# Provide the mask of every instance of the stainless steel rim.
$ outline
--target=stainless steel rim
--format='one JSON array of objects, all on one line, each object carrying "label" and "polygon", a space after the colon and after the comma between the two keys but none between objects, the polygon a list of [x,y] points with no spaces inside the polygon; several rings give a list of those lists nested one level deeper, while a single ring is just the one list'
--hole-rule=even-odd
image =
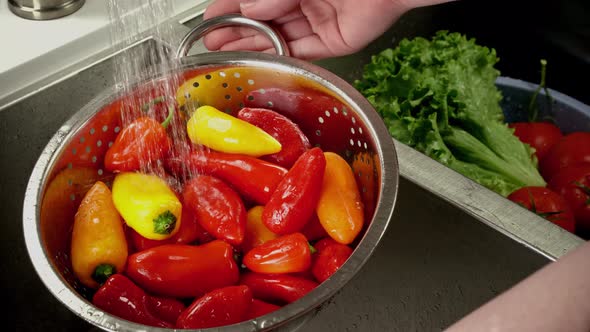
[{"label": "stainless steel rim", "polygon": [[281,35],[276,32],[272,27],[262,22],[251,19],[239,15],[231,14],[213,18],[203,21],[188,32],[182,40],[176,54],[177,58],[187,56],[194,43],[203,37],[208,33],[219,28],[231,26],[240,26],[254,29],[264,34],[272,43],[276,51],[277,55],[285,56],[289,56],[289,50],[287,44]]},{"label": "stainless steel rim", "polygon": [[14,0],[8,0],[8,6],[13,13],[20,17],[33,20],[48,20],[60,18],[71,14],[77,11],[85,4],[85,0],[76,0],[64,1],[61,3],[56,5],[44,7],[43,6],[31,5]]}]

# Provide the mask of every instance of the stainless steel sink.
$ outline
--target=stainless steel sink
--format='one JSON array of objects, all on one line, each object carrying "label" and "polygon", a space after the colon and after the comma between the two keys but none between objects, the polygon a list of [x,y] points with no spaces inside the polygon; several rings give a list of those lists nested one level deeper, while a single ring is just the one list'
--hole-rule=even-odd
[{"label": "stainless steel sink", "polygon": [[[435,331],[443,329],[538,269],[582,243],[582,239],[561,230],[537,216],[509,202],[401,144],[397,144],[402,178],[395,213],[385,237],[372,257],[355,279],[317,312],[305,325],[305,331]],[[0,251],[3,255],[2,287],[8,294],[8,306],[13,317],[14,329],[19,331],[60,330],[75,331],[94,330],[94,328],[62,306],[44,287],[31,265],[23,240],[22,205],[28,178],[38,157],[50,138],[63,123],[98,93],[113,84],[113,60],[116,54],[101,54],[91,63],[72,69],[67,78],[55,77],[53,81],[45,81],[41,89],[7,105],[0,105],[0,157],[2,161],[0,173],[0,198],[3,203],[4,225]],[[362,67],[372,54],[402,37],[417,34],[426,34],[436,27],[429,23],[441,8],[417,10],[407,15],[386,34],[362,52],[352,56],[317,62],[350,81],[359,77]],[[188,15],[177,18],[179,35],[201,18],[190,21]],[[156,47],[154,41],[148,39],[135,47]]]}]

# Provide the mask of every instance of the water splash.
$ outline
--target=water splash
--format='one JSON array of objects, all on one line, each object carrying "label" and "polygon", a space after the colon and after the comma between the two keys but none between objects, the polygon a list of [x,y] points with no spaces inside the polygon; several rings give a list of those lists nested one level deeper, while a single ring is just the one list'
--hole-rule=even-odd
[{"label": "water splash", "polygon": [[[170,0],[108,0],[107,5],[109,14],[111,42],[118,54],[115,58],[113,72],[115,84],[121,97],[133,95],[133,98],[125,98],[122,108],[122,124],[124,128],[140,116],[147,116],[155,118],[163,122],[167,115],[169,110],[174,110],[174,118],[167,128],[168,133],[174,142],[184,142],[186,137],[184,124],[181,118],[182,114],[177,110],[175,98],[177,89],[180,85],[180,62],[174,55],[179,42],[173,24],[169,19],[174,15],[174,1]],[[147,146],[141,146],[141,150],[146,154],[146,158],[141,163],[141,171],[162,174],[163,168],[162,163],[149,163],[151,149]],[[189,148],[187,144],[173,144],[172,154],[177,154],[187,153]]]}]

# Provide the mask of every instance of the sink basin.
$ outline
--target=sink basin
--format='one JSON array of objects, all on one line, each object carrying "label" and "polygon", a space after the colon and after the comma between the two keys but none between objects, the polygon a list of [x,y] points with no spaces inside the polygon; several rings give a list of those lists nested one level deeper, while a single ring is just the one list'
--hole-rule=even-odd
[{"label": "sink basin", "polygon": [[[543,219],[505,200],[403,145],[397,144],[401,176],[398,199],[393,218],[381,244],[359,274],[306,322],[305,331],[431,331],[443,329],[548,263],[581,244],[581,239],[557,228]],[[27,181],[38,157],[49,140],[63,123],[102,90],[113,84],[113,66],[116,53],[98,60],[92,65],[6,106],[0,105],[0,155],[1,161],[0,192],[5,220],[1,243],[5,270],[10,272],[2,274],[2,285],[8,292],[8,303],[15,323],[14,330],[22,331],[57,330],[82,331],[95,329],[59,303],[45,288],[31,265],[23,239],[22,211]],[[439,28],[436,18],[449,8],[458,8],[453,4],[414,11],[405,16],[381,38],[362,51],[352,56],[317,62],[322,66],[351,81],[360,76],[363,63],[367,62],[372,54],[405,36],[420,34],[426,35]],[[199,19],[173,18],[184,23],[178,26],[179,33],[185,31]],[[135,47],[158,47],[154,40],[147,40]],[[445,186],[453,182],[455,189]]]}]

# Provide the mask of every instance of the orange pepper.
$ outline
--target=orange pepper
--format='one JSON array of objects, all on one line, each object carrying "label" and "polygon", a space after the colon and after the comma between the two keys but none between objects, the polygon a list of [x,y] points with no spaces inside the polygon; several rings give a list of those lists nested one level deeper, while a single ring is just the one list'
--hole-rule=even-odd
[{"label": "orange pepper", "polygon": [[322,225],[330,237],[336,241],[343,244],[350,244],[356,237],[362,229],[364,221],[363,206],[360,193],[351,167],[342,157],[335,153],[331,152],[323,152],[326,160],[326,165],[320,197],[316,210],[317,215]]},{"label": "orange pepper", "polygon": [[74,273],[85,286],[96,289],[107,280],[110,275],[123,271],[128,255],[128,248],[124,230],[123,220],[114,206],[110,189],[102,181],[97,181],[84,197],[76,213],[72,232],[71,253],[72,266]]},{"label": "orange pepper", "polygon": [[247,252],[251,250],[251,249],[268,241],[274,239],[278,237],[278,235],[269,230],[263,222],[261,217],[264,206],[253,206],[247,213],[247,220],[245,236],[242,245],[243,252]]}]

